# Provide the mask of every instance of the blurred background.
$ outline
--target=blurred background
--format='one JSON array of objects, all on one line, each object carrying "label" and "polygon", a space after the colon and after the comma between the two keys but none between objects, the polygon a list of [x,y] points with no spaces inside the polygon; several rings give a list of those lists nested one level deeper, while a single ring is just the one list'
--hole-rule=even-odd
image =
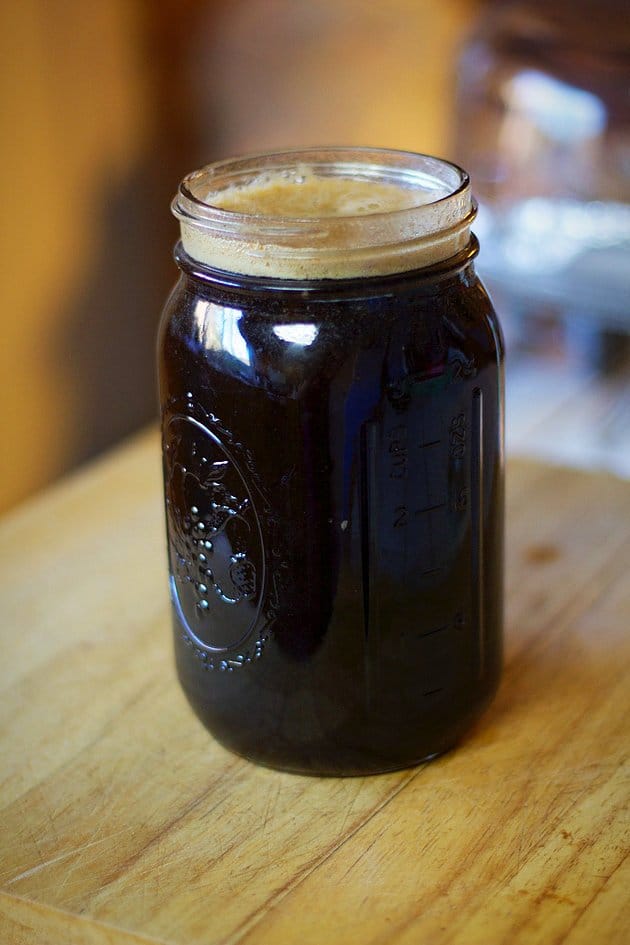
[{"label": "blurred background", "polygon": [[477,230],[483,246],[479,267],[495,298],[508,339],[508,449],[557,461],[606,468],[630,477],[630,25],[625,0],[574,0],[550,4],[539,0],[199,0],[24,0],[0,5],[0,119],[2,126],[3,213],[0,222],[2,289],[0,510],[6,509],[155,418],[154,338],[161,305],[176,274],[170,251],[178,233],[168,207],[180,177],[197,166],[233,154],[298,145],[367,144],[429,152],[455,160],[470,169],[481,209]]}]

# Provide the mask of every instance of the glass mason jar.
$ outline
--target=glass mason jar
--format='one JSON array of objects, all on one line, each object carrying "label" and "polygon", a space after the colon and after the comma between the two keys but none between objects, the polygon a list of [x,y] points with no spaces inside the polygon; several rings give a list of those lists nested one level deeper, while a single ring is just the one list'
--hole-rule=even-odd
[{"label": "glass mason jar", "polygon": [[[460,168],[432,157],[362,148],[292,151],[216,163],[186,177],[173,203],[182,236],[175,255],[182,274],[164,309],[158,344],[168,545],[176,659],[180,682],[195,711],[222,744],[259,763],[308,774],[363,774],[412,765],[452,747],[489,702],[498,683],[502,661],[503,419],[502,339],[497,317],[473,267],[478,245],[469,230],[475,212],[468,176]],[[247,205],[248,194],[269,179],[289,191],[359,181],[369,188],[367,201],[326,216],[316,208],[283,217]],[[369,194],[383,184],[403,195],[402,205],[390,210]],[[222,195],[236,192],[248,212],[221,207]]]}]

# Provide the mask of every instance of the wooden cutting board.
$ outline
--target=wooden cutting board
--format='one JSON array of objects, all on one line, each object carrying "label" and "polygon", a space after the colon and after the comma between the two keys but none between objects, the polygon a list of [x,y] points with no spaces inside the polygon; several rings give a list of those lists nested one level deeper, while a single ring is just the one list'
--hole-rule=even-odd
[{"label": "wooden cutting board", "polygon": [[425,766],[372,778],[310,779],[257,768],[221,749],[193,717],[175,681],[171,655],[157,437],[152,432],[65,482],[5,520],[0,530],[2,669],[0,780],[0,942],[12,945],[125,945],[160,942],[175,945],[329,945],[402,945],[558,943],[593,945],[630,942],[628,780],[630,625],[630,482],[519,461],[509,467],[507,654],[504,681],[494,704],[460,748]]}]

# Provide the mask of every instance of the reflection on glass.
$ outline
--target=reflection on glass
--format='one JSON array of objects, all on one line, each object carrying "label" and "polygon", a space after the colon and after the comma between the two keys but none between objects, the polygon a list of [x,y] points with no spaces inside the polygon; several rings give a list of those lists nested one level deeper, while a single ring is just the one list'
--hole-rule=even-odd
[{"label": "reflection on glass", "polygon": [[240,321],[243,316],[241,310],[214,304],[200,299],[195,302],[194,319],[196,324],[198,341],[207,350],[224,351],[247,367],[251,366],[251,358],[248,346],[240,330]]},{"label": "reflection on glass", "polygon": [[319,332],[319,326],[306,323],[295,323],[297,324],[276,325],[273,329],[275,335],[282,340],[292,344],[299,345],[305,347],[310,346],[316,339]]}]

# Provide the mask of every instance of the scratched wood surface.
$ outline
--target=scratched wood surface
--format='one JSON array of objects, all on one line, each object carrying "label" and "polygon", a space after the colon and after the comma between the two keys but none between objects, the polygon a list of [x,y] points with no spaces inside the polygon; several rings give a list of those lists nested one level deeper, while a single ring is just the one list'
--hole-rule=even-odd
[{"label": "scratched wood surface", "polygon": [[630,483],[614,479],[515,461],[509,471],[507,670],[496,702],[460,748],[427,766],[366,779],[309,779],[256,768],[219,748],[192,715],[175,682],[170,653],[157,439],[151,432],[6,518],[0,529],[2,666],[0,792],[0,941],[9,945],[181,945],[284,943],[358,945],[566,943],[572,945],[628,943],[628,746],[630,635]]}]

